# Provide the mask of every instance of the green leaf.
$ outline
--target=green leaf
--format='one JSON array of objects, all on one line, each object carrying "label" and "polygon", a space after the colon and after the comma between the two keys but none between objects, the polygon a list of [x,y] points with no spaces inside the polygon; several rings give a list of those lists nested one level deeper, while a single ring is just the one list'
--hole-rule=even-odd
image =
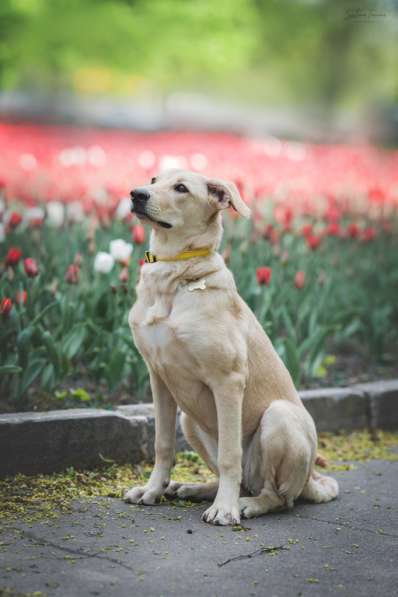
[{"label": "green leaf", "polygon": [[0,366],[0,375],[17,374],[22,372],[22,368],[15,365],[6,365]]},{"label": "green leaf", "polygon": [[122,378],[122,374],[126,359],[126,355],[122,352],[114,351],[108,365],[108,382],[111,389],[114,389],[120,382]]},{"label": "green leaf", "polygon": [[301,376],[300,357],[299,352],[296,345],[290,338],[286,338],[284,341],[286,360],[286,364],[289,371],[295,383],[299,382]]},{"label": "green leaf", "polygon": [[38,376],[41,372],[47,360],[41,359],[34,359],[29,365],[25,371],[22,379],[21,388],[21,393],[24,393],[33,382]]},{"label": "green leaf", "polygon": [[51,390],[54,384],[55,380],[55,369],[53,364],[52,363],[48,363],[44,369],[41,376],[41,384],[44,389]]},{"label": "green leaf", "polygon": [[63,344],[63,351],[68,359],[72,359],[79,351],[86,337],[86,329],[84,325],[77,325],[73,329],[66,337]]}]

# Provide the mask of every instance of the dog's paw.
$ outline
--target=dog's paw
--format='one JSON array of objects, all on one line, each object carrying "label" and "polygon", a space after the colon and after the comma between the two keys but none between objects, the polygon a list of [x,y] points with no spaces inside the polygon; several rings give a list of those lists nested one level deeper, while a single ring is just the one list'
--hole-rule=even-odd
[{"label": "dog's paw", "polygon": [[202,520],[208,523],[216,525],[236,525],[240,523],[240,516],[238,507],[230,507],[215,503],[205,511],[202,516]]},{"label": "dog's paw", "polygon": [[178,482],[174,481],[170,481],[170,482],[164,494],[166,498],[173,499],[179,497],[179,490],[182,486],[182,484]]},{"label": "dog's paw", "polygon": [[125,493],[124,498],[125,502],[134,504],[147,505],[154,505],[160,501],[161,495],[158,491],[149,490],[145,487],[135,487]]},{"label": "dog's paw", "polygon": [[253,497],[244,497],[239,499],[239,504],[240,514],[242,518],[247,519],[255,517],[261,515],[262,511],[258,506],[255,501]]}]

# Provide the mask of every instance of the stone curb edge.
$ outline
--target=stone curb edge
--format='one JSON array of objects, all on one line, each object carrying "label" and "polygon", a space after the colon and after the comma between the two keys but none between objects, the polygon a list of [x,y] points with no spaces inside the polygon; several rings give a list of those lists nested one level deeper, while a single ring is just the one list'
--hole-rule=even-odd
[{"label": "stone curb edge", "polygon": [[[74,409],[36,413],[26,413],[0,414],[0,477],[22,473],[27,474],[50,473],[63,470],[72,466],[76,468],[92,468],[105,462],[136,463],[153,459],[154,427],[153,404],[119,406],[115,411],[96,409]],[[345,388],[330,388],[300,391],[300,395],[306,407],[314,418],[318,431],[336,431],[369,428],[398,429],[398,379],[353,385]],[[177,450],[189,449],[178,424],[177,431]]]}]

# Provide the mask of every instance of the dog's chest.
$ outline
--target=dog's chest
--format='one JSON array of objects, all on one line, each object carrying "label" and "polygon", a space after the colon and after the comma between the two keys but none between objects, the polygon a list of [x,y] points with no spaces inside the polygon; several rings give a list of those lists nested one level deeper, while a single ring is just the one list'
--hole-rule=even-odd
[{"label": "dog's chest", "polygon": [[163,301],[142,301],[138,299],[130,312],[129,321],[136,346],[146,361],[156,370],[164,369],[176,364],[179,360],[178,355],[179,351],[176,345],[176,335],[169,312],[169,306]]},{"label": "dog's chest", "polygon": [[170,327],[164,322],[159,322],[155,324],[137,324],[133,325],[133,333],[136,344],[144,358],[152,364],[158,366],[159,364],[166,365],[173,361],[173,344],[174,336]]}]

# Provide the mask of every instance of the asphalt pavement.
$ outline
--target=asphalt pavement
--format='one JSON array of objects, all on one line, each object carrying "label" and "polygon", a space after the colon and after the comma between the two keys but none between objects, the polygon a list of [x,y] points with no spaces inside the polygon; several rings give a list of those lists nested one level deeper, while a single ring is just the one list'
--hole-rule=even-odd
[{"label": "asphalt pavement", "polygon": [[227,597],[244,596],[291,597],[363,596],[380,597],[398,595],[398,462],[371,461],[367,463],[355,463],[355,470],[333,473],[340,482],[341,496],[330,504],[299,504],[292,510],[242,522],[242,528],[215,527],[202,522],[199,518],[207,504],[199,504],[189,507],[166,505],[147,507],[130,506],[117,499],[104,498],[74,503],[73,514],[63,515],[55,520],[31,523],[15,522],[4,525],[0,536],[0,595],[20,595],[76,597],[101,596],[196,596]]}]

